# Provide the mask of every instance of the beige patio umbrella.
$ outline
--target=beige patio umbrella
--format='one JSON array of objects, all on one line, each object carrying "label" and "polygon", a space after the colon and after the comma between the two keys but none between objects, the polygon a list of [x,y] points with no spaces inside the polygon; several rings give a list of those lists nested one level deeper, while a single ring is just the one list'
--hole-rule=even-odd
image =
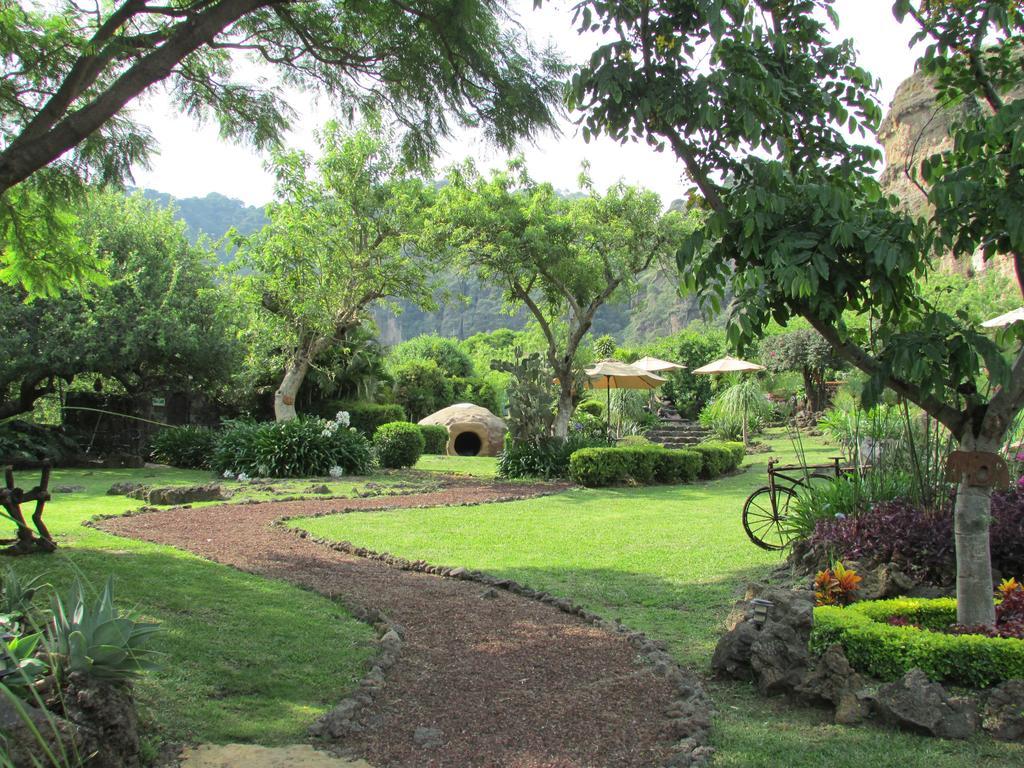
[{"label": "beige patio umbrella", "polygon": [[662,385],[667,379],[629,364],[611,360],[603,360],[591,367],[586,368],[584,372],[587,378],[586,386],[591,389],[607,389],[607,403],[606,407],[607,429],[610,434],[610,389],[643,389],[652,390]]},{"label": "beige patio umbrella", "polygon": [[[712,375],[737,372],[744,372],[764,370],[763,366],[727,355],[692,371],[695,374],[705,374]],[[744,445],[749,445],[748,424],[748,416],[745,404],[742,416],[742,435]]]},{"label": "beige patio umbrella", "polygon": [[685,370],[685,366],[680,364],[648,356],[646,356],[630,364],[633,366],[642,370],[654,373],[662,372],[672,370]]},{"label": "beige patio umbrella", "polygon": [[990,319],[982,323],[982,327],[987,328],[1001,328],[1009,326],[1016,322],[1024,321],[1024,307],[1020,307],[997,317]]}]

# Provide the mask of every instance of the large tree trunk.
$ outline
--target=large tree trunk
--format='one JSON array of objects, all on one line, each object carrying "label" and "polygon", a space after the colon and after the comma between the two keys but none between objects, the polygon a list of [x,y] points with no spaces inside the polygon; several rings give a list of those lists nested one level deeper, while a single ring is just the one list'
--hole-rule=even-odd
[{"label": "large tree trunk", "polygon": [[297,414],[295,404],[298,392],[311,364],[311,355],[305,352],[300,352],[287,364],[282,381],[275,393],[274,400],[275,419],[280,422],[295,419]]},{"label": "large tree trunk", "polygon": [[[983,625],[990,626],[995,622],[992,572],[989,536],[992,488],[967,485],[967,477],[962,477],[957,489],[954,518],[956,560],[957,622],[969,626]],[[959,449],[963,451],[976,451],[997,452],[1000,446],[975,438],[969,434],[960,440]]]},{"label": "large tree trunk", "polygon": [[568,425],[574,409],[573,387],[572,372],[568,370],[559,373],[559,395],[557,403],[556,416],[553,427],[554,437],[565,438],[568,432]]}]

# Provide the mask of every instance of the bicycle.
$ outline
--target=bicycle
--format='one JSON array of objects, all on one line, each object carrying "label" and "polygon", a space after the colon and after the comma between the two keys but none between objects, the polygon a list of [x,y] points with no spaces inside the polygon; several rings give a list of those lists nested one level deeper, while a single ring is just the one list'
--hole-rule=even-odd
[{"label": "bicycle", "polygon": [[[766,550],[773,551],[784,549],[792,537],[786,530],[784,525],[789,515],[789,506],[797,496],[797,488],[811,490],[816,484],[829,483],[838,478],[854,472],[856,468],[842,466],[843,457],[832,457],[832,463],[808,466],[798,465],[778,465],[778,459],[770,459],[767,466],[769,484],[754,491],[746,500],[742,514],[742,523],[747,536],[756,545]],[[832,470],[830,475],[821,470]]]}]

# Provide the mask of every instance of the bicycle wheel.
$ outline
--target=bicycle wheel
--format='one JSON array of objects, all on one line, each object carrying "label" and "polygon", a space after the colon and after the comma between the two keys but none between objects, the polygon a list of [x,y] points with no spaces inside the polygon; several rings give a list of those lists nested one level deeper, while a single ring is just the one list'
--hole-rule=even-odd
[{"label": "bicycle wheel", "polygon": [[788,515],[789,505],[796,497],[796,493],[788,487],[776,486],[773,499],[772,488],[765,486],[752,493],[745,503],[742,516],[743,527],[751,541],[758,546],[767,550],[782,550],[791,538],[783,528]]}]

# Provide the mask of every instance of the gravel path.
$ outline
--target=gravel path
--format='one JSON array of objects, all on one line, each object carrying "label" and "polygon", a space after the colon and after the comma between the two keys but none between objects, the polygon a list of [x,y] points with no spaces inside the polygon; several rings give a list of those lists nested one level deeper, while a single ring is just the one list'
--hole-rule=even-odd
[{"label": "gravel path", "polygon": [[[336,499],[176,509],[102,520],[97,527],[116,534],[178,547],[249,572],[298,584],[355,607],[376,609],[402,628],[404,639],[398,661],[388,672],[386,685],[370,710],[367,729],[346,739],[345,745],[377,767],[626,768],[663,764],[670,754],[667,712],[672,695],[671,685],[642,662],[624,637],[600,629],[556,608],[500,590],[496,598],[484,599],[481,584],[391,568],[303,539],[272,523],[283,517],[343,511],[483,502],[550,492],[551,487],[460,482],[440,491],[392,498]],[[417,728],[440,729],[442,744],[432,747],[418,745],[413,737]]]}]

